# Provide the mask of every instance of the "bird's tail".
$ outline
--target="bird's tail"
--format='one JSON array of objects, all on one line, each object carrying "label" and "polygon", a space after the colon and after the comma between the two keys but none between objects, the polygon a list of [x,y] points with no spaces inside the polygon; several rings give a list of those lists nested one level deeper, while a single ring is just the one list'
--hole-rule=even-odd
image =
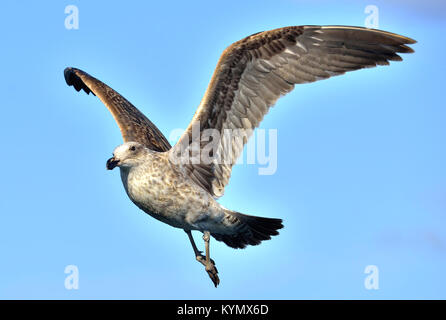
[{"label": "bird's tail", "polygon": [[225,217],[224,222],[232,227],[230,232],[224,234],[222,233],[210,233],[217,241],[222,241],[227,245],[233,248],[244,248],[248,245],[258,245],[262,241],[271,239],[271,237],[280,234],[277,230],[283,228],[282,220],[280,219],[260,217],[248,215],[225,209]]}]

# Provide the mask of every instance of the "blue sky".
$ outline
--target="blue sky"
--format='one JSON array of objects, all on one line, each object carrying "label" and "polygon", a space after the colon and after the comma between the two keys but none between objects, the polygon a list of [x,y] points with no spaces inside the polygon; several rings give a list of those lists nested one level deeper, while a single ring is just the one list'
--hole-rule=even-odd
[{"label": "blue sky", "polygon": [[[440,1],[257,1],[209,1],[153,2],[83,1],[59,2],[4,1],[0,6],[0,27],[2,31],[1,70],[2,113],[0,158],[3,167],[0,188],[0,298],[57,299],[321,299],[446,298],[446,174],[444,86],[445,8]],[[63,69],[68,66],[81,68],[109,84],[142,110],[167,136],[173,129],[186,127],[203,95],[219,56],[226,46],[254,32],[290,25],[331,24],[363,26],[366,16],[364,9],[369,3],[379,7],[379,28],[417,39],[416,54],[403,56],[405,61],[386,67],[364,70],[312,84],[300,85],[290,94],[279,101],[261,125],[263,129],[278,129],[278,166],[275,175],[258,175],[257,165],[237,165],[220,204],[241,212],[284,219],[285,227],[279,236],[259,246],[237,251],[211,240],[212,255],[220,272],[221,284],[216,290],[195,258],[185,233],[152,219],[132,204],[125,194],[117,171],[105,171],[105,162],[122,139],[112,117],[97,98],[78,93],[64,84]],[[75,4],[79,10],[79,30],[67,30],[64,25],[66,5]],[[367,290],[364,285],[365,267],[373,264],[379,269],[379,290]],[[79,290],[67,290],[64,286],[66,265],[77,265],[79,272]],[[195,234],[197,242],[202,248],[201,235]]]}]

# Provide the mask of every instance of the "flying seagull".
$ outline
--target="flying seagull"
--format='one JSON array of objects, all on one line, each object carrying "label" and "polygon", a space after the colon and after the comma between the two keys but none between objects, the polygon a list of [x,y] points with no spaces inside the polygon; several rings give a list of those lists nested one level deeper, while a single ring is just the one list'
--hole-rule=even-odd
[{"label": "flying seagull", "polygon": [[[112,114],[121,131],[124,143],[116,148],[105,166],[110,170],[119,167],[125,191],[133,203],[149,215],[174,227],[183,229],[189,237],[196,258],[203,266],[216,287],[220,282],[214,261],[210,257],[209,248],[210,236],[233,248],[244,248],[248,245],[256,245],[278,234],[277,230],[283,227],[281,219],[259,217],[244,214],[225,208],[215,200],[222,196],[230,177],[232,168],[251,134],[277,99],[291,91],[295,84],[312,82],[351,71],[402,60],[398,53],[410,53],[414,52],[408,45],[417,41],[400,35],[379,30],[345,26],[292,26],[253,34],[229,46],[222,54],[203,98],[190,124],[175,146],[171,146],[165,137],[156,126],[125,98],[105,84],[81,70],[67,67],[64,71],[66,83],[79,91],[91,92],[103,102]],[[194,229],[202,232],[205,248],[205,257],[198,249],[191,234]],[[225,134],[229,130],[233,135]]]}]

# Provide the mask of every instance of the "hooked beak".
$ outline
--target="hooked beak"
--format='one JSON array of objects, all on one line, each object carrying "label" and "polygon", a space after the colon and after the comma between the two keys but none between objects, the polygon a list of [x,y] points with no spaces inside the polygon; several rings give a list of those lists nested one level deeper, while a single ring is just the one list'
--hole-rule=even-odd
[{"label": "hooked beak", "polygon": [[118,161],[115,157],[111,157],[113,158],[108,159],[106,165],[107,170],[113,170],[119,163],[119,159]]}]

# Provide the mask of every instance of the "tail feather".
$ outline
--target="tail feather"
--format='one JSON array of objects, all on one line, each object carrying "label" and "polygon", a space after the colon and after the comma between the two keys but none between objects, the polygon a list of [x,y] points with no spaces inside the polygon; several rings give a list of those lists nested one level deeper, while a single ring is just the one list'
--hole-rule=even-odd
[{"label": "tail feather", "polygon": [[260,217],[242,214],[242,213],[227,210],[226,213],[227,217],[226,221],[231,221],[231,231],[227,233],[210,233],[217,241],[222,241],[227,245],[233,248],[244,248],[248,245],[257,245],[266,240],[270,240],[272,236],[278,235],[280,233],[276,230],[283,228],[282,219]]}]

